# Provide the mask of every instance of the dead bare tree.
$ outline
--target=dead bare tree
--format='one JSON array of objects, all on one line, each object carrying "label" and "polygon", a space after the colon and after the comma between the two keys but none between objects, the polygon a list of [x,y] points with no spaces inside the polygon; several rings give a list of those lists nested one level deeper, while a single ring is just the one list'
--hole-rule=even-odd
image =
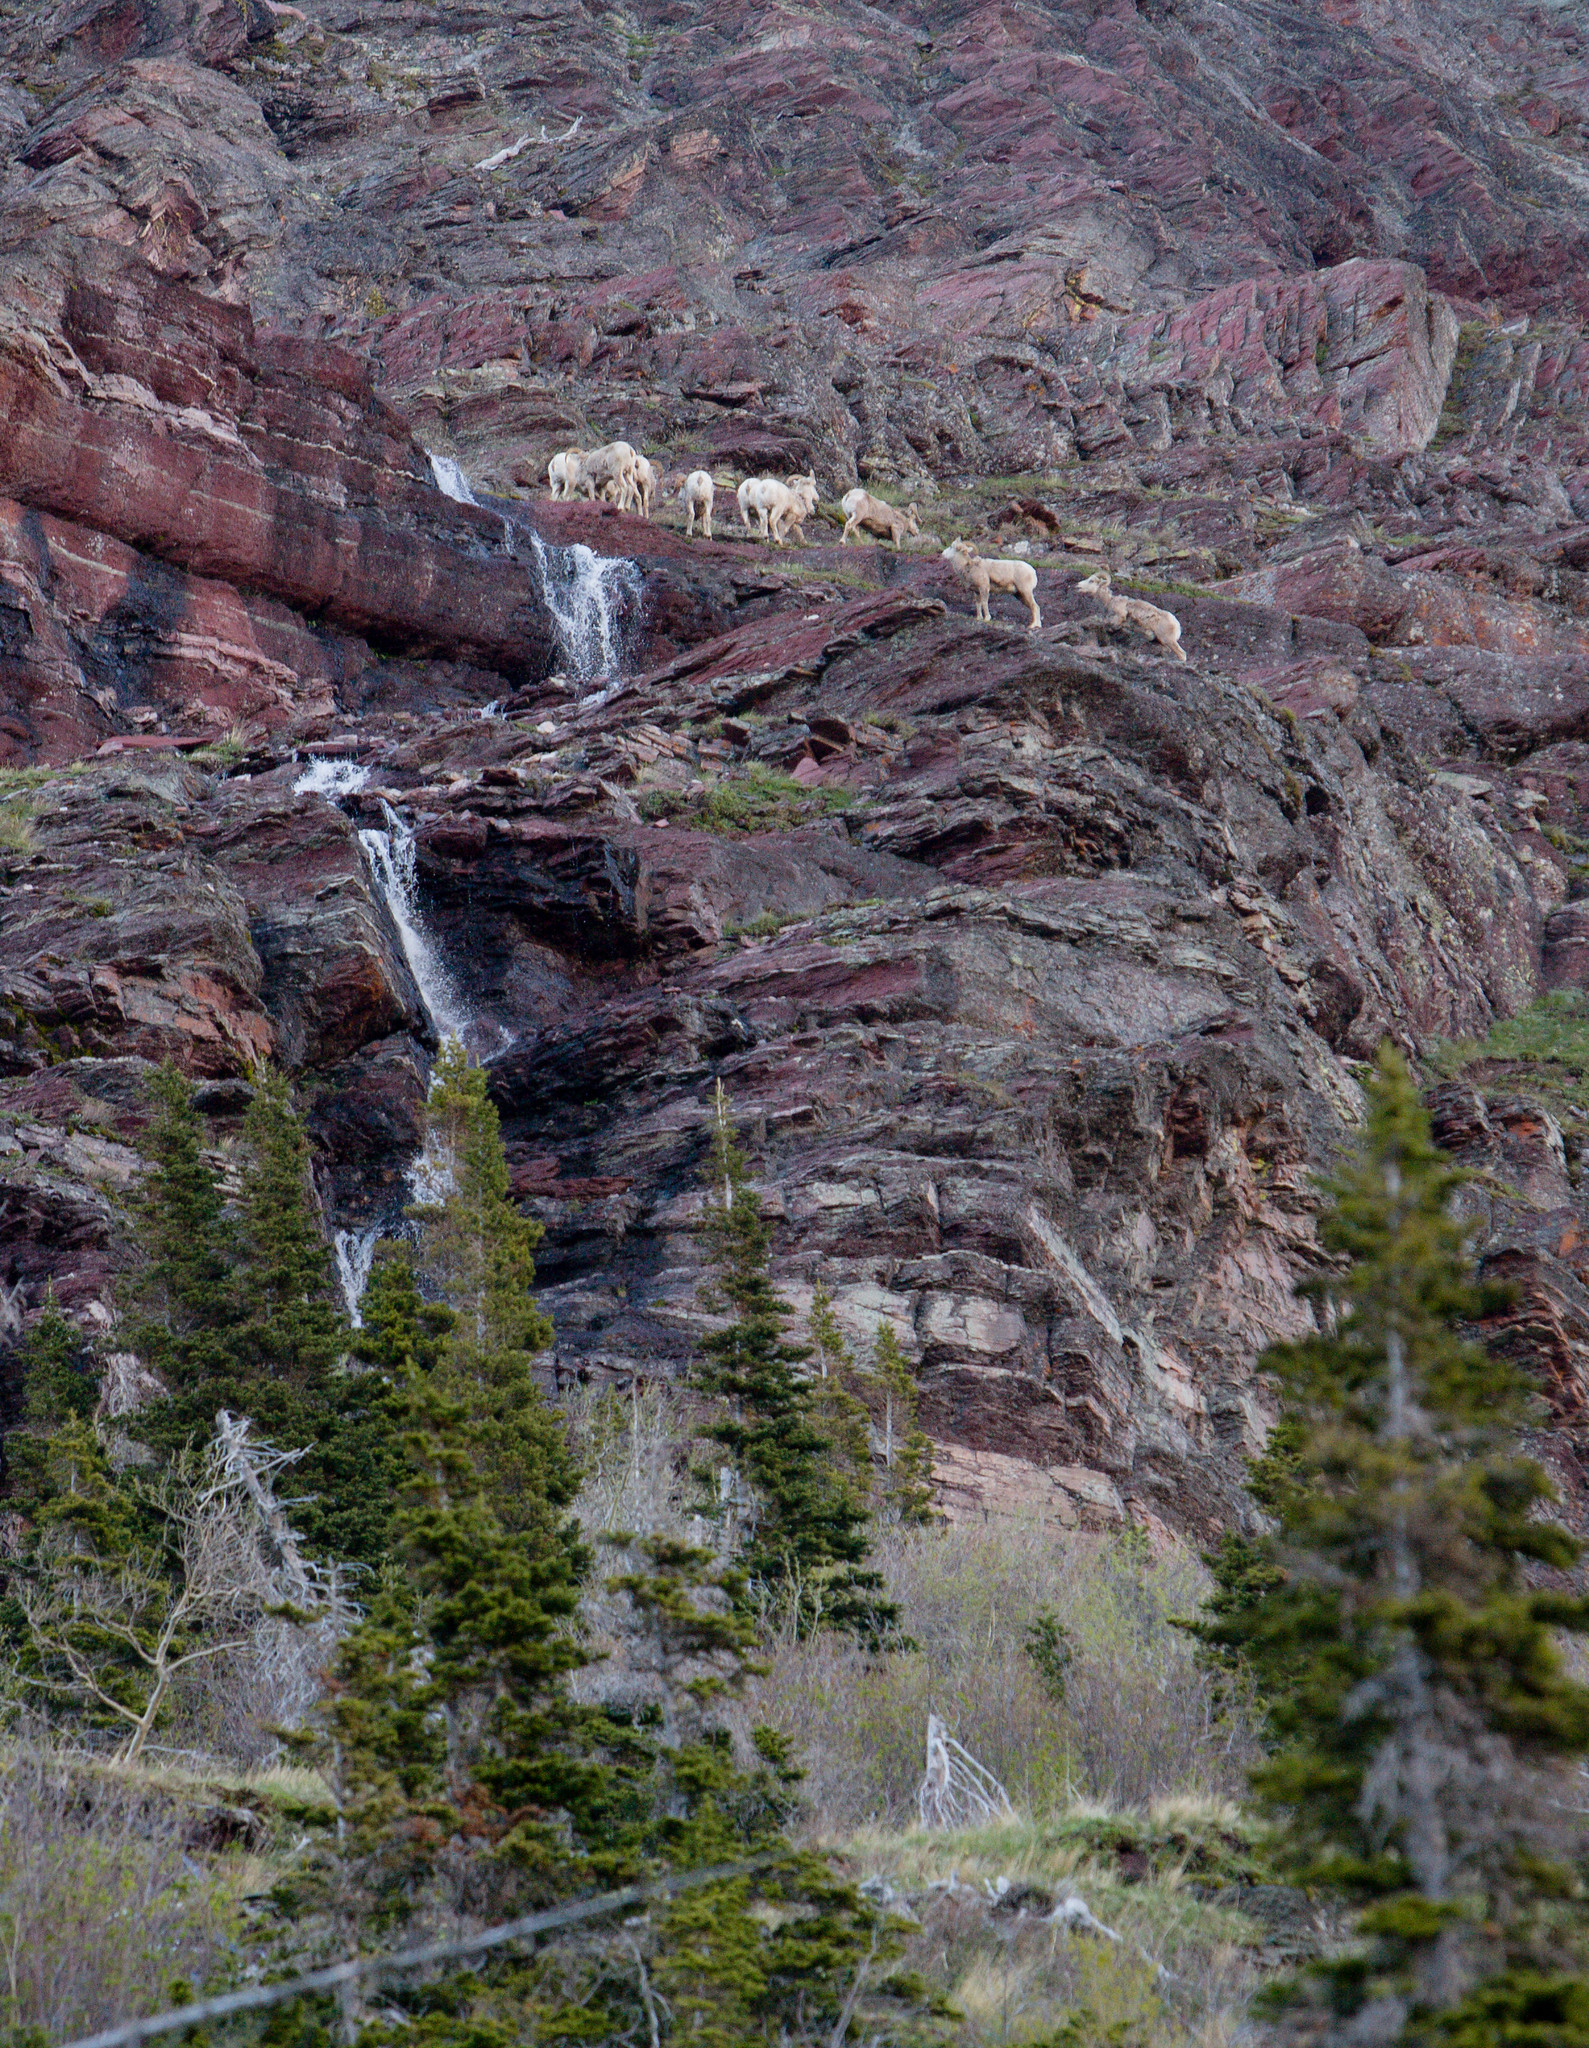
[{"label": "dead bare tree", "polygon": [[281,1635],[343,1622],[350,1611],[337,1575],[306,1562],[270,1482],[274,1474],[303,1454],[250,1443],[246,1422],[220,1413],[217,1435],[203,1455],[182,1460],[162,1474],[125,1479],[128,1495],[153,1533],[115,1547],[95,1539],[81,1523],[46,1531],[17,1593],[40,1668],[34,1683],[61,1696],[75,1697],[125,1726],[119,1760],[136,1762],[182,1674],[251,1647],[262,1627]]}]

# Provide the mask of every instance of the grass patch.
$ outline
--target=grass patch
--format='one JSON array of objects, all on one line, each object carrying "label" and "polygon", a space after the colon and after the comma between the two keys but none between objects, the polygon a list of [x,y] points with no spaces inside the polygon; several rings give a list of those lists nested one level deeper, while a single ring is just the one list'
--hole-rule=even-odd
[{"label": "grass patch", "polygon": [[1507,1085],[1530,1089],[1549,1102],[1564,1103],[1589,1115],[1589,1007],[1580,991],[1556,991],[1545,994],[1516,1017],[1496,1023],[1484,1039],[1444,1041],[1433,1047],[1427,1063],[1443,1078],[1453,1078],[1479,1065],[1505,1068]]},{"label": "grass patch", "polygon": [[[899,1967],[954,2025],[949,2039],[973,2048],[999,2043],[1088,2048],[1160,2048],[1226,2039],[1240,2028],[1260,1970],[1260,1932],[1246,1917],[1211,1899],[1219,1878],[1201,1884],[1175,1864],[1126,1875],[1089,1849],[1085,1838],[1099,1818],[1079,1811],[1072,1822],[1037,1824],[1013,1820],[995,1827],[944,1833],[867,1831],[824,1847],[855,1877],[877,1876],[910,1901],[919,1918]],[[1052,1905],[1077,1895],[1120,1940],[1069,1931],[1048,1921]]]},{"label": "grass patch", "polygon": [[0,852],[19,854],[29,852],[34,845],[38,808],[25,798],[13,797],[0,797]]},{"label": "grass patch", "polygon": [[724,936],[729,939],[748,938],[754,939],[772,937],[787,925],[803,921],[809,913],[780,913],[764,909],[754,918],[741,925],[727,925],[724,930]]},{"label": "grass patch", "polygon": [[753,762],[709,785],[699,797],[687,798],[675,792],[651,791],[640,799],[641,816],[650,820],[666,817],[701,829],[726,835],[785,830],[847,809],[854,800],[853,791],[834,789],[808,789],[790,775],[761,763]]},{"label": "grass patch", "polygon": [[[901,1828],[913,1819],[929,1710],[1002,1781],[1016,1806],[1040,1823],[1074,1815],[1079,1799],[1112,1814],[1167,1798],[1227,1798],[1240,1791],[1253,1740],[1239,1705],[1197,1661],[1195,1645],[1174,1622],[1197,1611],[1207,1582],[1201,1568],[1185,1550],[1155,1558],[1134,1531],[1107,1537],[1009,1521],[976,1528],[885,1535],[877,1557],[913,1648],[872,1659],[832,1635],[775,1642],[752,1712],[788,1736],[807,1774],[805,1788],[814,1828],[829,1838],[872,1824]],[[1061,1627],[1072,1656],[1057,1692],[1029,1651],[1031,1631],[1045,1614]]]}]

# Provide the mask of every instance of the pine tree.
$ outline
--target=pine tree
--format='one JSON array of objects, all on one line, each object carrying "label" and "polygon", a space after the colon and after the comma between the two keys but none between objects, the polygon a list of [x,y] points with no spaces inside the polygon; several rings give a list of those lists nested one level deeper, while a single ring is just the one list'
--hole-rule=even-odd
[{"label": "pine tree", "polygon": [[48,1497],[49,1443],[54,1434],[71,1423],[86,1421],[96,1409],[99,1391],[87,1345],[81,1331],[61,1312],[51,1285],[40,1314],[26,1332],[17,1351],[17,1369],[21,1384],[21,1426],[8,1434],[5,1444],[5,1480],[8,1499],[26,1511]]},{"label": "pine tree", "polygon": [[411,1372],[432,1373],[440,1361],[446,1340],[456,1326],[456,1315],[446,1303],[426,1301],[419,1288],[407,1249],[388,1239],[376,1248],[366,1289],[360,1303],[362,1325],[350,1334],[350,1350],[361,1362],[386,1374],[393,1382],[403,1382]]},{"label": "pine tree", "polygon": [[233,1277],[236,1256],[235,1231],[227,1215],[220,1171],[205,1152],[206,1128],[194,1104],[192,1085],[168,1061],[151,1076],[148,1088],[155,1112],[140,1142],[149,1169],[142,1189],[131,1205],[132,1239],[137,1262],[124,1293],[125,1325],[119,1336],[168,1387],[178,1388],[204,1381],[228,1370],[227,1337],[238,1319]]},{"label": "pine tree", "polygon": [[1589,1601],[1539,1586],[1538,1570],[1569,1568],[1581,1546],[1545,1515],[1555,1490],[1518,1441],[1531,1412],[1525,1382],[1461,1332],[1494,1301],[1472,1278],[1468,1231],[1451,1213],[1462,1175],[1439,1154],[1405,1063],[1387,1048],[1371,1085],[1362,1146],[1333,1182],[1319,1234],[1338,1266],[1304,1288],[1318,1306],[1318,1334],[1268,1352],[1262,1364],[1281,1385],[1285,1434],[1270,1493],[1273,1536],[1248,1552],[1205,1639],[1243,1658],[1267,1701],[1275,1748],[1254,1783],[1281,1823],[1289,1860],[1299,1877],[1336,1887],[1360,1905],[1361,1948],[1320,1971],[1331,2000],[1330,2037],[1371,2043],[1413,2033],[1465,2041],[1589,2042],[1580,1968],[1583,1910],[1566,1766],[1589,1751],[1589,1692],[1566,1674],[1558,1632],[1589,1632]]},{"label": "pine tree", "polygon": [[751,1494],[741,1558],[754,1596],[784,1606],[799,1630],[830,1626],[876,1644],[894,1627],[898,1611],[881,1596],[882,1575],[868,1568],[868,1518],[864,1498],[833,1467],[829,1439],[813,1419],[808,1348],[787,1343],[784,1333],[793,1314],[770,1280],[771,1234],[754,1191],[748,1187],[720,1095],[708,1220],[715,1277],[705,1299],[732,1320],[703,1339],[699,1385],[727,1405],[707,1433],[731,1455]]},{"label": "pine tree", "polygon": [[139,1257],[130,1282],[125,1342],[159,1373],[169,1397],[138,1412],[137,1433],[150,1447],[169,1456],[209,1438],[220,1409],[251,1418],[255,1440],[307,1451],[294,1475],[306,1498],[294,1505],[293,1520],[312,1552],[372,1564],[384,1553],[397,1448],[379,1375],[342,1370],[348,1324],[333,1294],[329,1255],[309,1190],[309,1146],[283,1078],[260,1071],[244,1125],[238,1202],[227,1209],[219,1172],[203,1153],[204,1127],[186,1081],[168,1066],[151,1083],[158,1109],[145,1142],[152,1169],[134,1215],[133,1246]]},{"label": "pine tree", "polygon": [[833,1309],[832,1295],[821,1280],[816,1283],[807,1319],[812,1371],[806,1383],[812,1424],[828,1439],[833,1470],[858,1497],[867,1498],[872,1492],[872,1461],[870,1415],[860,1390],[861,1378],[854,1355],[844,1338]]},{"label": "pine tree", "polygon": [[449,1040],[438,1060],[427,1104],[427,1157],[437,1198],[414,1208],[420,1227],[420,1271],[429,1288],[445,1302],[455,1321],[441,1349],[440,1382],[471,1416],[492,1506],[509,1530],[527,1526],[547,1503],[561,1511],[573,1497],[562,1485],[559,1461],[548,1456],[533,1359],[551,1341],[551,1324],[534,1302],[534,1250],[544,1232],[514,1205],[498,1116],[482,1070],[471,1065],[457,1040]]},{"label": "pine tree", "polygon": [[889,1519],[907,1526],[927,1526],[935,1521],[932,1442],[917,1422],[917,1384],[907,1358],[891,1325],[881,1324],[874,1351],[875,1370],[882,1389],[883,1512]]}]

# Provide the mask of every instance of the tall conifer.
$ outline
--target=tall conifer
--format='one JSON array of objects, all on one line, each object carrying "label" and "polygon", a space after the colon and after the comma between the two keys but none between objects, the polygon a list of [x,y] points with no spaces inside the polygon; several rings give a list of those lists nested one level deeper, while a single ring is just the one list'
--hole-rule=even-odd
[{"label": "tall conifer", "polygon": [[1566,1673],[1558,1632],[1589,1632],[1589,1602],[1540,1583],[1539,1571],[1571,1567],[1581,1546],[1547,1516],[1555,1488],[1519,1444],[1530,1406],[1519,1373],[1462,1334],[1490,1299],[1472,1276],[1470,1233],[1451,1208],[1463,1176],[1438,1152],[1406,1065],[1388,1049],[1369,1088],[1369,1114],[1360,1149],[1332,1183],[1320,1238],[1339,1263],[1304,1289],[1317,1305],[1318,1334],[1268,1352],[1263,1363],[1282,1388],[1284,1433],[1269,1495],[1273,1534],[1233,1559],[1207,1639],[1246,1662],[1267,1700],[1275,1748],[1254,1782],[1281,1822],[1290,1863],[1301,1877],[1338,1888],[1360,1905],[1360,1947],[1323,1970],[1331,2009],[1318,2023],[1328,2038],[1367,2044],[1425,2032],[1465,2041],[1583,2042],[1584,1986],[1563,1961],[1582,1960],[1583,1903],[1567,1763],[1589,1752],[1589,1692]]},{"label": "tall conifer", "polygon": [[141,1255],[128,1281],[129,1315],[122,1341],[160,1374],[169,1396],[140,1410],[134,1429],[153,1448],[168,1453],[209,1437],[220,1409],[251,1419],[255,1439],[307,1453],[293,1470],[304,1497],[293,1506],[293,1520],[312,1550],[326,1556],[374,1564],[384,1551],[396,1447],[379,1376],[341,1369],[349,1328],[333,1292],[330,1257],[311,1198],[308,1143],[283,1078],[260,1071],[242,1133],[238,1201],[228,1209],[218,1169],[204,1153],[205,1128],[188,1083],[168,1066],[150,1083],[158,1110],[144,1141],[152,1167],[134,1216],[133,1247]]},{"label": "tall conifer", "polygon": [[783,1605],[802,1631],[826,1625],[878,1643],[894,1625],[898,1611],[882,1596],[882,1575],[866,1566],[869,1545],[866,1500],[834,1465],[829,1437],[818,1424],[822,1404],[811,1394],[810,1348],[789,1343],[784,1334],[794,1315],[770,1279],[771,1234],[754,1191],[748,1186],[720,1092],[707,1208],[714,1276],[705,1299],[730,1320],[703,1340],[699,1384],[725,1404],[707,1433],[729,1453],[749,1493],[741,1559],[754,1596]]},{"label": "tall conifer", "polygon": [[498,1113],[487,1092],[487,1080],[456,1040],[449,1040],[438,1059],[427,1104],[427,1162],[433,1197],[412,1211],[420,1223],[419,1269],[426,1284],[450,1309],[454,1322],[440,1350],[440,1385],[467,1413],[476,1432],[477,1455],[493,1509],[509,1530],[527,1527],[541,1515],[543,1501],[564,1509],[573,1495],[556,1459],[549,1457],[533,1359],[550,1341],[553,1327],[534,1301],[534,1250],[544,1232],[513,1201]]}]

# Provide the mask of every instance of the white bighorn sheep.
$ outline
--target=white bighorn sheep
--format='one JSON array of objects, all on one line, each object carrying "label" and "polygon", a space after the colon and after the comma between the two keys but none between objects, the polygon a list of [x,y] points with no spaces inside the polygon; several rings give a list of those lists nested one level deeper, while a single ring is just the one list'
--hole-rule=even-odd
[{"label": "white bighorn sheep", "polygon": [[558,450],[550,459],[547,472],[552,498],[556,500],[572,499],[577,487],[581,458],[578,449]]},{"label": "white bighorn sheep", "polygon": [[609,497],[623,509],[629,509],[639,496],[639,487],[636,477],[637,451],[626,441],[619,440],[580,455],[577,488],[582,489],[593,502],[598,496]]},{"label": "white bighorn sheep", "polygon": [[697,516],[701,517],[704,536],[709,542],[712,538],[712,520],[715,489],[713,480],[709,472],[701,470],[688,473],[683,482],[680,494],[688,513],[687,536],[693,536]]},{"label": "white bighorn sheep", "polygon": [[634,465],[634,478],[638,502],[636,507],[643,518],[650,520],[653,501],[662,486],[663,480],[662,474],[648,458],[637,454]]},{"label": "white bighorn sheep", "polygon": [[975,616],[990,622],[989,596],[992,589],[1007,591],[1021,598],[1028,610],[1030,630],[1036,631],[1042,625],[1041,613],[1036,598],[1036,573],[1030,563],[1012,559],[983,558],[962,538],[942,550],[941,558],[952,565],[960,577],[976,594]]},{"label": "white bighorn sheep", "polygon": [[905,535],[919,535],[918,507],[913,502],[903,513],[858,487],[846,493],[840,502],[847,519],[841,537],[841,545],[847,545],[853,533],[865,529],[886,538],[897,548]]},{"label": "white bighorn sheep", "polygon": [[1109,570],[1101,569],[1075,587],[1079,594],[1095,596],[1103,606],[1114,624],[1132,623],[1149,635],[1179,662],[1187,660],[1180,643],[1181,624],[1172,613],[1144,601],[1123,596],[1112,591]]},{"label": "white bighorn sheep", "polygon": [[818,499],[818,489],[814,475],[791,477],[786,483],[770,477],[748,478],[739,486],[736,495],[742,521],[747,532],[751,530],[751,512],[755,512],[759,521],[760,536],[783,546],[791,529],[804,542],[803,522],[815,509]]}]

